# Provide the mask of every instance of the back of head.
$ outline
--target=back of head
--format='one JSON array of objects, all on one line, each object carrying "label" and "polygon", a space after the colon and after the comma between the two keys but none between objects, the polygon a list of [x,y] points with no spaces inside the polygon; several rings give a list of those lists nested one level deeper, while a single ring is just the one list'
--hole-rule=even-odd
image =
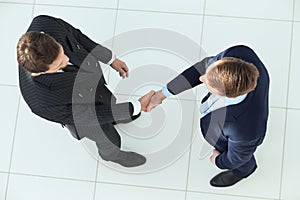
[{"label": "back of head", "polygon": [[19,65],[23,67],[26,71],[34,73],[45,72],[50,68],[48,66],[58,57],[60,49],[59,45],[54,38],[44,33],[31,31],[22,35],[18,42],[17,47],[17,58]]},{"label": "back of head", "polygon": [[226,96],[232,98],[245,94],[255,89],[259,75],[257,68],[251,63],[244,61],[240,59],[228,57],[223,58],[214,66],[207,73],[207,78],[210,86],[214,88],[219,91],[221,95]]}]

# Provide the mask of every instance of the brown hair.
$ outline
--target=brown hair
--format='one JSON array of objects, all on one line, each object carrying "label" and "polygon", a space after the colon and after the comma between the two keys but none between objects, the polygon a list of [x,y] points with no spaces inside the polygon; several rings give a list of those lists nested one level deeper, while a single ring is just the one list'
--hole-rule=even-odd
[{"label": "brown hair", "polygon": [[253,90],[256,86],[258,77],[259,77],[259,73],[256,67],[251,63],[242,60],[237,58],[227,57],[221,59],[221,62],[216,64],[217,65],[212,67],[207,73],[207,78],[209,86],[210,86],[220,92],[222,96],[232,97],[236,97],[247,93]]},{"label": "brown hair", "polygon": [[31,31],[22,35],[18,42],[17,47],[17,58],[19,65],[23,67],[26,70],[33,73],[45,72],[49,69],[49,65],[58,57],[60,50],[60,46],[53,37],[44,33]]}]

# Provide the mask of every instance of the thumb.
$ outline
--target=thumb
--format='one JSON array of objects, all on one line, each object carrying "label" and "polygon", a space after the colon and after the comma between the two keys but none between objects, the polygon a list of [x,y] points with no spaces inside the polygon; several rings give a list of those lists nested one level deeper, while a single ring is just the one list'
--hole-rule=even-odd
[{"label": "thumb", "polygon": [[152,103],[150,103],[146,108],[146,112],[150,112],[151,110],[150,104]]},{"label": "thumb", "polygon": [[153,96],[155,93],[154,89],[153,91],[152,89],[148,94],[149,96]]},{"label": "thumb", "polygon": [[147,111],[148,112],[149,112],[156,107],[156,105],[150,102],[146,109]]}]

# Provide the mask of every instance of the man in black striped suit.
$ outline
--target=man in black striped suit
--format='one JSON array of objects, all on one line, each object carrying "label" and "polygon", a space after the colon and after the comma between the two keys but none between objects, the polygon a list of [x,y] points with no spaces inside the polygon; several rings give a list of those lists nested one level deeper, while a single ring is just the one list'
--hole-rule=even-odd
[{"label": "man in black striped suit", "polygon": [[133,120],[140,116],[140,112],[145,110],[155,92],[151,91],[137,101],[116,104],[116,99],[105,85],[106,83],[99,62],[107,64],[117,71],[124,79],[128,74],[128,68],[124,62],[115,58],[112,51],[91,40],[78,29],[60,19],[49,16],[42,15],[34,18],[28,30],[19,40],[17,48],[17,57],[19,65],[19,80],[21,92],[24,99],[33,112],[37,115],[45,119],[62,124],[68,128],[73,136],[77,139],[88,138],[96,142],[100,156],[105,160],[114,162],[126,167],[133,167],[141,165],[146,162],[146,158],[143,156],[134,152],[128,152],[120,150],[121,144],[121,138],[113,125],[117,123],[125,123]]}]

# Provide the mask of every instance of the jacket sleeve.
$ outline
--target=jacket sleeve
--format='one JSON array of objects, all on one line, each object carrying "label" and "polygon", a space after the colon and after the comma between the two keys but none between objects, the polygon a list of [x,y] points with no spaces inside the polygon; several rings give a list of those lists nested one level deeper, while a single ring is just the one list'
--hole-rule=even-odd
[{"label": "jacket sleeve", "polygon": [[174,95],[176,95],[184,91],[192,88],[202,83],[199,79],[201,75],[205,74],[207,67],[214,61],[214,57],[206,57],[201,61],[195,64],[184,71],[168,83],[167,86],[168,90]]},{"label": "jacket sleeve", "polygon": [[261,143],[263,139],[262,138],[258,138],[250,141],[233,141],[229,139],[228,144],[228,149],[216,157],[216,158],[215,162],[217,167],[221,169],[234,169],[239,167],[246,163],[250,160],[254,153],[257,147]]},{"label": "jacket sleeve", "polygon": [[97,43],[92,40],[78,29],[74,27],[70,24],[62,19],[56,18],[57,22],[61,25],[66,28],[69,33],[73,35],[80,44],[89,52],[100,61],[104,63],[108,63],[112,58],[113,55],[111,50]]},{"label": "jacket sleeve", "polygon": [[81,104],[58,106],[48,107],[38,111],[34,111],[34,113],[45,119],[55,122],[63,124],[71,124],[71,125],[75,124],[79,126],[93,126],[116,122],[131,119],[133,112],[133,107],[132,103],[125,102],[127,103],[112,104],[111,106],[107,105],[98,104],[94,105],[88,104]]}]

